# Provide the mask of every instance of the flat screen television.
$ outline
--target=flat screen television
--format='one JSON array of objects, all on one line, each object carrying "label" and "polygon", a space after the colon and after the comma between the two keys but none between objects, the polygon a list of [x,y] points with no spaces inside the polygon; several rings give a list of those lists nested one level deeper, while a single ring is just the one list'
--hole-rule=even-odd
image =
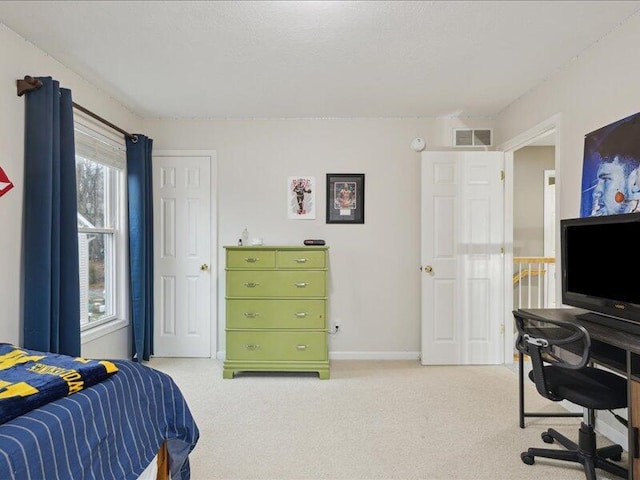
[{"label": "flat screen television", "polygon": [[640,282],[635,278],[640,272],[640,252],[635,248],[640,238],[640,214],[636,213],[564,219],[560,221],[561,241],[562,303],[590,311],[581,318],[640,335]]}]

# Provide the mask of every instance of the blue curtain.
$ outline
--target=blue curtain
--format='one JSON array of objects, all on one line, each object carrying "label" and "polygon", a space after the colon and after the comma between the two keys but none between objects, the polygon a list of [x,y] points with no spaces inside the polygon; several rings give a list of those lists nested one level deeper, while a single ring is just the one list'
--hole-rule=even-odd
[{"label": "blue curtain", "polygon": [[80,356],[80,315],[77,208],[73,113],[71,91],[60,87],[58,82],[49,77],[39,77],[44,86],[26,94],[25,131],[24,223],[22,252],[23,256],[23,343],[25,348],[76,356]]},{"label": "blue curtain", "polygon": [[148,138],[143,135],[137,134],[137,142],[126,137],[127,155],[128,197],[130,288],[130,300],[133,337],[133,357],[140,363],[144,360],[149,360],[153,352],[153,218],[152,191],[152,139]]}]

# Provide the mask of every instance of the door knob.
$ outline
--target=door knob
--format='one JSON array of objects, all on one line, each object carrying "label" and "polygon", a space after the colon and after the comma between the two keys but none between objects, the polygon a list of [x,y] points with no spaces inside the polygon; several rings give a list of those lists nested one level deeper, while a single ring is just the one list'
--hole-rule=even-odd
[{"label": "door knob", "polygon": [[432,266],[428,265],[427,264],[424,268],[425,273],[432,273],[433,271],[433,270]]},{"label": "door knob", "polygon": [[204,263],[206,264],[202,264],[200,268],[201,271],[207,271],[209,268],[208,264]]}]

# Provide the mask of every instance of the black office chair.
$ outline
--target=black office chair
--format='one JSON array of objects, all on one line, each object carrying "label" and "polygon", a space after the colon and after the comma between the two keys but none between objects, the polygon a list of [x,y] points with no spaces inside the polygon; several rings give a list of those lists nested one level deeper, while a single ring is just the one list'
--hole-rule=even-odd
[{"label": "black office chair", "polygon": [[575,323],[539,319],[535,320],[520,317],[514,312],[518,333],[516,348],[531,358],[532,370],[528,375],[541,395],[553,401],[567,400],[588,409],[579,429],[579,439],[577,444],[555,430],[551,428],[541,434],[544,443],[553,443],[555,439],[568,450],[531,448],[521,454],[522,461],[529,465],[533,465],[537,456],[580,463],[583,465],[587,480],[596,480],[595,468],[599,468],[626,479],[628,475],[628,470],[609,460],[620,461],[623,449],[620,445],[613,445],[601,448],[596,448],[596,438],[593,425],[594,410],[611,410],[627,407],[627,384],[626,379],[608,371],[588,366],[591,342],[587,329]]}]

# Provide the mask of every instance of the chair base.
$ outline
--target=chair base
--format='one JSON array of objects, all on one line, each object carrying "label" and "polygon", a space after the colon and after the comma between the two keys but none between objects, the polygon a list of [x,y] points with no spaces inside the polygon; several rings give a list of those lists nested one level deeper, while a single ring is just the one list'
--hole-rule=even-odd
[{"label": "chair base", "polygon": [[542,433],[542,438],[545,443],[552,443],[556,440],[568,450],[530,448],[520,456],[523,462],[530,465],[535,464],[535,456],[573,462],[583,464],[587,480],[596,480],[596,467],[623,478],[628,478],[628,470],[610,461],[609,459],[620,460],[623,450],[620,445],[613,445],[601,448],[596,448],[596,437],[592,426],[582,422],[579,432],[579,440],[578,445],[552,428]]}]

